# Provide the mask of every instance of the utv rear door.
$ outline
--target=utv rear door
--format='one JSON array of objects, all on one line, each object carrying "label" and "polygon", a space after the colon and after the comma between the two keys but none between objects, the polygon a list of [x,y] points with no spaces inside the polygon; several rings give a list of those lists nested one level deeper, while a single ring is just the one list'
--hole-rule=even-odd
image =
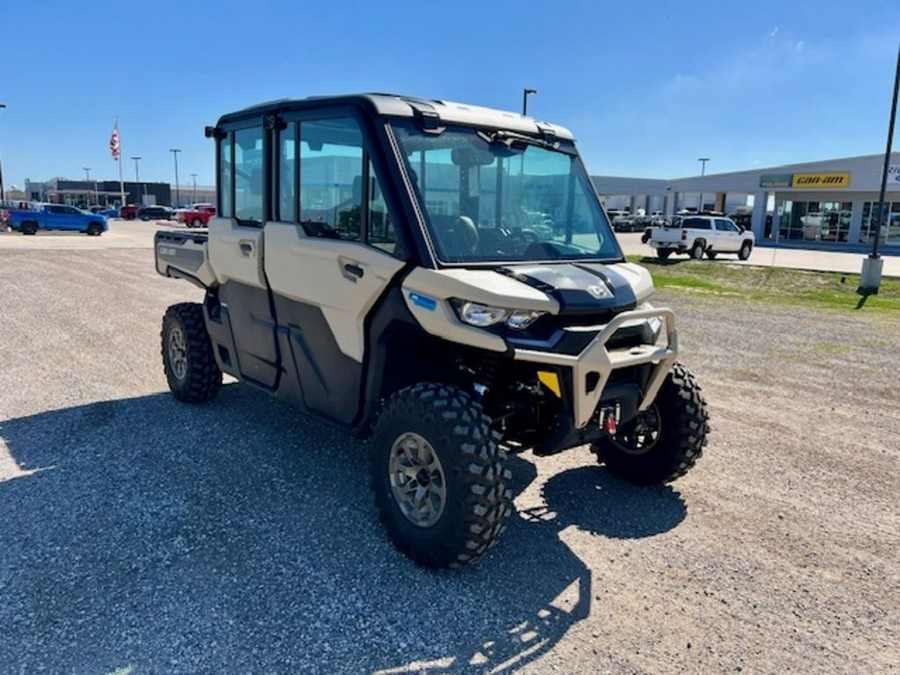
[{"label": "utv rear door", "polygon": [[280,366],[276,341],[276,328],[263,267],[263,242],[265,143],[263,124],[260,118],[243,122],[240,127],[227,130],[218,145],[220,217],[210,224],[208,243],[209,257],[219,283],[220,315],[211,321],[210,330],[212,335],[224,334],[218,352],[228,372],[239,374],[241,378],[268,389],[277,388]]},{"label": "utv rear door", "polygon": [[[351,424],[359,411],[366,361],[366,319],[404,264],[396,233],[381,187],[362,122],[349,111],[327,115],[300,114],[282,124],[274,144],[274,180],[272,220],[265,225],[265,273],[270,286],[280,334],[285,335],[305,407],[345,424]],[[287,368],[288,355],[282,355]]]}]

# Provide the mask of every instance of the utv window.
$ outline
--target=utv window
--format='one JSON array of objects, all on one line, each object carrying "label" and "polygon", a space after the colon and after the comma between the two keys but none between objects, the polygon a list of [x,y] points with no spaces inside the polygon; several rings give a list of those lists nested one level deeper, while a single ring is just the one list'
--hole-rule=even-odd
[{"label": "utv window", "polygon": [[622,256],[589,178],[570,141],[551,142],[510,132],[451,127],[439,134],[426,134],[409,121],[394,122],[394,129],[427,219],[428,233],[438,259],[446,263],[478,263],[553,260],[621,260]]},{"label": "utv window", "polygon": [[242,225],[261,225],[263,216],[263,131],[261,126],[236,131],[234,135],[234,197],[235,201],[234,216]]},{"label": "utv window", "polygon": [[278,208],[277,219],[286,222],[294,222],[297,218],[296,202],[297,156],[297,124],[291,123],[281,132],[279,140],[278,190]]},{"label": "utv window", "polygon": [[220,140],[219,157],[219,212],[222,217],[230,218],[234,216],[233,210],[232,153],[233,146],[231,133]]},{"label": "utv window", "polygon": [[300,122],[300,222],[308,235],[347,240],[359,240],[361,236],[361,216],[364,204],[363,185],[363,136],[357,122],[350,117]]}]

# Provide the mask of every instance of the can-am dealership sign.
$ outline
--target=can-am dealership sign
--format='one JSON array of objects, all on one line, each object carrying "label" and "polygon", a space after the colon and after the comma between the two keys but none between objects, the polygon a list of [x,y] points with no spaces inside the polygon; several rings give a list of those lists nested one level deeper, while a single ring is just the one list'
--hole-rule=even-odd
[{"label": "can-am dealership sign", "polygon": [[[766,188],[785,187],[809,189],[840,189],[847,188],[850,184],[850,172],[832,172],[830,173],[807,173],[785,174],[763,174],[760,178],[760,187]],[[900,170],[900,164],[897,169]]]}]

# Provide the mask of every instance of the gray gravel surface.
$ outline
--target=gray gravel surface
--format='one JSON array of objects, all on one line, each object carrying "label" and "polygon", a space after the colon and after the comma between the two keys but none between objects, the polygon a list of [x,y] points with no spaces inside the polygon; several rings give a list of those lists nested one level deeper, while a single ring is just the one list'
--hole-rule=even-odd
[{"label": "gray gravel surface", "polygon": [[393,672],[748,672],[889,673],[900,661],[900,557],[898,553],[900,390],[895,359],[900,347],[900,318],[814,312],[688,295],[657,299],[677,311],[684,361],[697,376],[709,401],[713,429],[706,453],[692,473],[669,487],[637,488],[615,481],[584,448],[536,461],[529,455],[512,459],[517,509],[500,544],[473,569],[435,573],[416,568],[390,545],[377,520],[367,481],[366,444],[301,415],[245,385],[227,384],[216,401],[198,406],[179,404],[167,393],[159,353],[159,324],[167,304],[201,298],[197,288],[155,275],[151,250],[0,250],[0,673]]}]

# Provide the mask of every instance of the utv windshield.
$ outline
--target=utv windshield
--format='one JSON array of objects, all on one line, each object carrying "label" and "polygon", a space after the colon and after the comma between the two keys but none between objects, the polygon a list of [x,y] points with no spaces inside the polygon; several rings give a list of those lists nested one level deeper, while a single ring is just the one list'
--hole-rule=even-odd
[{"label": "utv windshield", "polygon": [[539,139],[502,131],[491,132],[459,127],[449,127],[440,134],[427,134],[410,122],[393,122],[395,133],[405,157],[426,217],[428,232],[439,261],[446,263],[471,263],[596,260],[621,260],[622,255],[586,173],[570,141],[561,141],[554,146]]}]

